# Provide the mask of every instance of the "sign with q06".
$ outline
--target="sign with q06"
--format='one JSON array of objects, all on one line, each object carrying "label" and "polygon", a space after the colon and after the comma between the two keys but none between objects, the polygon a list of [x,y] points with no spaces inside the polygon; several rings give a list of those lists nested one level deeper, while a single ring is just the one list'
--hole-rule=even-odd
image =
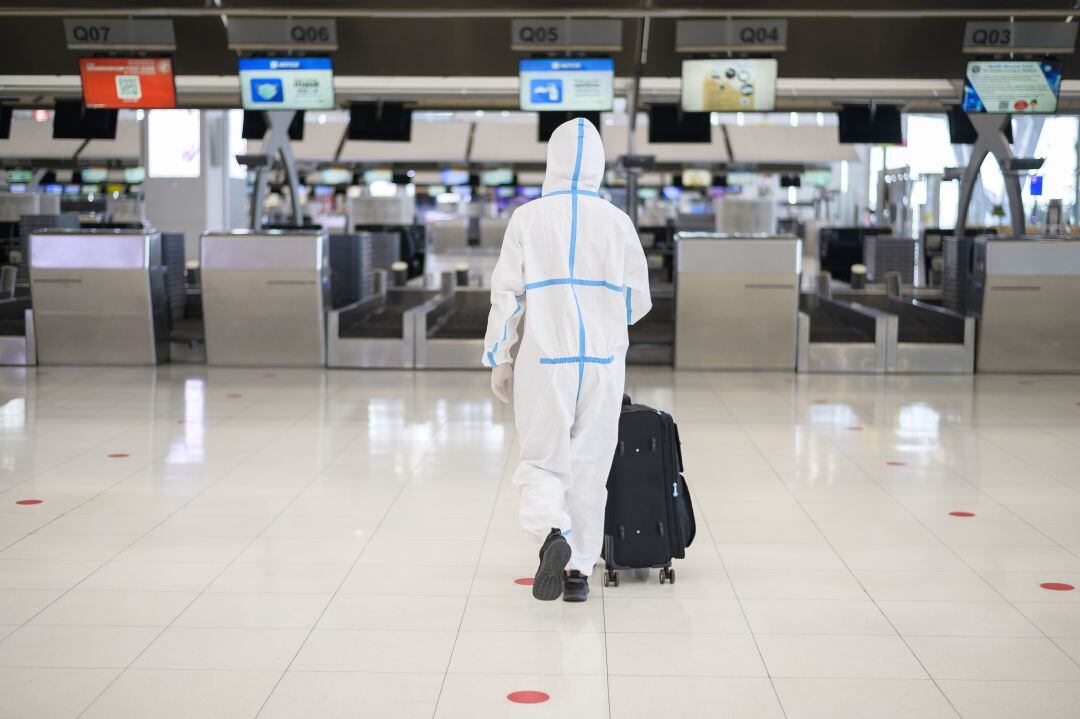
[{"label": "sign with q06", "polygon": [[227,30],[229,48],[237,50],[263,50],[269,52],[295,50],[322,50],[329,51],[337,49],[336,22],[333,18],[231,18]]},{"label": "sign with q06", "polygon": [[176,45],[172,20],[168,19],[100,18],[88,18],[63,19],[68,49],[137,50],[167,51],[176,50]]},{"label": "sign with q06", "polygon": [[585,20],[557,19],[549,20],[540,19],[536,20],[511,20],[511,50],[583,50],[616,52],[622,48],[622,23],[618,20]]}]

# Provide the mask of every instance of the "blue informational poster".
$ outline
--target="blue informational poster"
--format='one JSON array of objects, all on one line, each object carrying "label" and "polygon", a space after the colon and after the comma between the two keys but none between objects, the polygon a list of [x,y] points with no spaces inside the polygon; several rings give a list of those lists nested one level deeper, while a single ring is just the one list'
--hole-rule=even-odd
[{"label": "blue informational poster", "polygon": [[1030,183],[1029,190],[1031,196],[1038,196],[1042,195],[1043,183],[1043,176],[1039,175],[1034,175],[1030,177]]},{"label": "blue informational poster", "polygon": [[1061,61],[1033,60],[1019,61],[973,61],[968,63],[964,86],[962,107],[965,112],[1044,114],[1051,114],[1056,111],[1062,73]]},{"label": "blue informational poster", "polygon": [[326,110],[335,108],[331,58],[318,58],[239,58],[239,70],[242,104],[246,110]]},{"label": "blue informational poster", "polygon": [[614,66],[611,58],[588,58],[584,59],[524,59],[519,62],[519,96],[521,109],[528,111],[607,111],[611,109],[613,100]]}]

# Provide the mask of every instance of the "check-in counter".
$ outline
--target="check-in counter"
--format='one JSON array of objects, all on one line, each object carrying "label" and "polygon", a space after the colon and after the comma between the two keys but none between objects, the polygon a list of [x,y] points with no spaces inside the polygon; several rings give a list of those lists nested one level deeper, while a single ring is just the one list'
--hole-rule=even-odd
[{"label": "check-in counter", "polygon": [[793,236],[771,235],[738,235],[683,232],[676,234],[676,306],[675,367],[696,369],[758,369],[795,370],[796,362],[801,241]]},{"label": "check-in counter", "polygon": [[33,301],[33,324],[37,345],[37,359],[40,364],[130,365],[154,364],[168,360],[167,311],[160,233],[150,230],[47,230],[33,233],[30,242],[30,276]]},{"label": "check-in counter", "polygon": [[1060,238],[1017,238],[981,236],[975,239],[969,309],[979,318],[976,366],[979,372],[1080,372],[1080,273],[1080,240]]},{"label": "check-in counter", "polygon": [[799,372],[867,373],[885,373],[893,368],[897,336],[896,316],[865,306],[806,293],[801,296],[798,326],[798,353],[797,366]]},{"label": "check-in counter", "polygon": [[890,352],[888,371],[902,373],[969,374],[973,372],[976,342],[976,323],[975,318],[915,299],[892,297],[882,292],[841,290],[834,293],[832,298],[887,313],[896,319],[895,346]]},{"label": "check-in counter", "polygon": [[420,369],[482,369],[481,359],[484,351],[484,340],[490,308],[490,291],[478,288],[451,288],[446,282],[447,289],[439,300],[417,310],[413,314],[415,345],[415,368]]},{"label": "check-in counter", "polygon": [[0,299],[0,365],[9,366],[24,366],[36,364],[36,340],[29,292],[29,288],[19,287],[13,297]]},{"label": "check-in counter", "polygon": [[329,305],[329,270],[327,237],[320,231],[239,231],[203,234],[201,242],[202,301],[207,361],[211,365],[284,366],[322,366],[326,358],[326,312]]},{"label": "check-in counter", "polygon": [[436,306],[442,299],[438,289],[404,288],[383,288],[374,296],[330,312],[328,320],[328,366],[346,368],[386,368],[413,369],[415,364],[414,314]]}]

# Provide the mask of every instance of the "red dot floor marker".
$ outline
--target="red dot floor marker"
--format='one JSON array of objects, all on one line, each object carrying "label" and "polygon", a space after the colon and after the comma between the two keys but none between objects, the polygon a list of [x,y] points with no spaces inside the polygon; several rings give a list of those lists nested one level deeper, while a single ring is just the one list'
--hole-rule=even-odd
[{"label": "red dot floor marker", "polygon": [[907,462],[894,460],[892,461],[887,461],[885,465],[896,467],[907,466]]},{"label": "red dot floor marker", "polygon": [[974,513],[962,511],[954,511],[949,513],[949,515],[955,517],[975,517]]},{"label": "red dot floor marker", "polygon": [[44,500],[34,499],[25,499],[23,500],[18,500],[15,504],[24,506],[41,504]]},{"label": "red dot floor marker", "polygon": [[519,578],[514,580],[516,584],[526,586],[532,586],[534,583],[534,579],[531,577],[525,577]]},{"label": "red dot floor marker", "polygon": [[1075,589],[1075,586],[1065,583],[1049,582],[1040,584],[1042,588],[1053,591],[1070,591]]},{"label": "red dot floor marker", "polygon": [[243,394],[235,393],[230,393],[225,396],[228,398],[241,398]]},{"label": "red dot floor marker", "polygon": [[516,691],[508,694],[507,699],[512,702],[523,704],[534,704],[546,702],[550,699],[550,695],[546,693],[538,691]]},{"label": "red dot floor marker", "polygon": [[127,458],[131,455],[124,453],[113,453],[108,455],[109,458]]}]

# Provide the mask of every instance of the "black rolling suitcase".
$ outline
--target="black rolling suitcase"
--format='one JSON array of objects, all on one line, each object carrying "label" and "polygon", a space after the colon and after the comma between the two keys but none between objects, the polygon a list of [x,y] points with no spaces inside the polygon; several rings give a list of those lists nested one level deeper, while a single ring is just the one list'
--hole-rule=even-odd
[{"label": "black rolling suitcase", "polygon": [[660,568],[660,582],[675,582],[670,560],[685,557],[685,549],[692,543],[696,530],[692,504],[684,477],[678,430],[670,414],[646,406],[633,404],[628,396],[624,396],[619,428],[619,441],[607,483],[608,495],[605,519],[605,536],[603,550],[606,566],[604,585],[619,586],[618,570]]}]

